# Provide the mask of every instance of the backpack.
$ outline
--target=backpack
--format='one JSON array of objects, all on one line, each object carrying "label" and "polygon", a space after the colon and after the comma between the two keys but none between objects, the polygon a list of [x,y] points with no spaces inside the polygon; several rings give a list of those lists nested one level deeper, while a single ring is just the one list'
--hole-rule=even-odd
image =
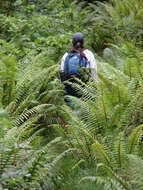
[{"label": "backpack", "polygon": [[79,54],[81,53],[73,52],[69,52],[65,60],[64,65],[64,74],[65,78],[64,76],[65,80],[66,80],[76,77],[82,79],[81,74],[82,73],[84,73],[83,70],[85,71],[87,66],[87,58],[83,55]]}]

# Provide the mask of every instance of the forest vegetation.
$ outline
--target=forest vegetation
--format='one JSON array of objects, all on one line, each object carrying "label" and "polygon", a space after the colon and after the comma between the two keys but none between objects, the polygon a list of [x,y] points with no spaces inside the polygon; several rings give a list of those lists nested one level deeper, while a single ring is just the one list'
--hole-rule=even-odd
[{"label": "forest vegetation", "polygon": [[[66,0],[1,0],[0,3],[0,189],[5,190],[143,190],[143,184],[143,67],[143,5],[142,0],[110,0],[106,1]],[[81,98],[70,97],[74,105],[72,109],[64,102],[64,87],[60,80],[60,62],[64,52],[69,50],[72,44],[71,41],[72,35],[76,32],[83,32],[85,39],[86,47],[93,51],[98,65],[98,73],[99,81],[98,85],[91,81],[85,84],[79,80],[79,84],[72,84],[78,93],[82,94]]]}]

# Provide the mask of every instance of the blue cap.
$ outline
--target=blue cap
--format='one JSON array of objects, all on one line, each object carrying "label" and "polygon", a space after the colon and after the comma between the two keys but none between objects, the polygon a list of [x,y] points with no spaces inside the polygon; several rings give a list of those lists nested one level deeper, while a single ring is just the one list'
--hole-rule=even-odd
[{"label": "blue cap", "polygon": [[74,34],[72,40],[73,45],[76,45],[79,41],[82,45],[84,43],[83,34],[80,32],[78,32]]}]

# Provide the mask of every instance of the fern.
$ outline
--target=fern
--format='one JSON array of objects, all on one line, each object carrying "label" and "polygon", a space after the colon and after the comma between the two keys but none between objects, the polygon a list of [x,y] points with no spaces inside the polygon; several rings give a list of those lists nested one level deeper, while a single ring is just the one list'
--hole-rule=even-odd
[{"label": "fern", "polygon": [[120,133],[118,137],[117,138],[117,139],[114,144],[114,154],[117,164],[120,170],[121,169],[123,168],[121,167],[126,167],[125,163],[123,162],[127,161],[126,148],[126,146],[124,140],[124,134],[122,133]]},{"label": "fern", "polygon": [[139,126],[135,129],[134,129],[128,139],[128,146],[129,152],[130,154],[134,153],[137,149],[141,141],[143,133],[143,126],[141,125]]},{"label": "fern", "polygon": [[102,145],[98,143],[94,144],[92,146],[94,153],[94,154],[98,159],[102,160],[102,162],[108,165],[110,165],[110,158],[103,145]]}]

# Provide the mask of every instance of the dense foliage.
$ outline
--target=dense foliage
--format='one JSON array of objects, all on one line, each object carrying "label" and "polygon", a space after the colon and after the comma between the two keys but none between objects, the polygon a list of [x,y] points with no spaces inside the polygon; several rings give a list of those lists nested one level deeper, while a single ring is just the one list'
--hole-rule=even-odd
[{"label": "dense foliage", "polygon": [[[141,0],[119,0],[97,1],[47,0],[11,0],[3,1],[0,4],[0,91],[0,189],[20,190],[18,189],[28,190],[81,190],[142,190],[143,184],[143,116],[142,108],[143,104],[143,30],[142,32],[143,25],[142,21],[143,17],[143,5]],[[80,80],[78,84],[72,84],[74,89],[83,94],[81,98],[70,97],[73,103],[71,108],[67,106],[64,100],[64,87],[60,80],[59,71],[61,58],[64,52],[71,48],[71,38],[73,33],[79,31],[84,32],[86,47],[94,52],[98,65],[98,70],[99,84],[97,85],[91,81],[87,84],[83,84]]]}]

